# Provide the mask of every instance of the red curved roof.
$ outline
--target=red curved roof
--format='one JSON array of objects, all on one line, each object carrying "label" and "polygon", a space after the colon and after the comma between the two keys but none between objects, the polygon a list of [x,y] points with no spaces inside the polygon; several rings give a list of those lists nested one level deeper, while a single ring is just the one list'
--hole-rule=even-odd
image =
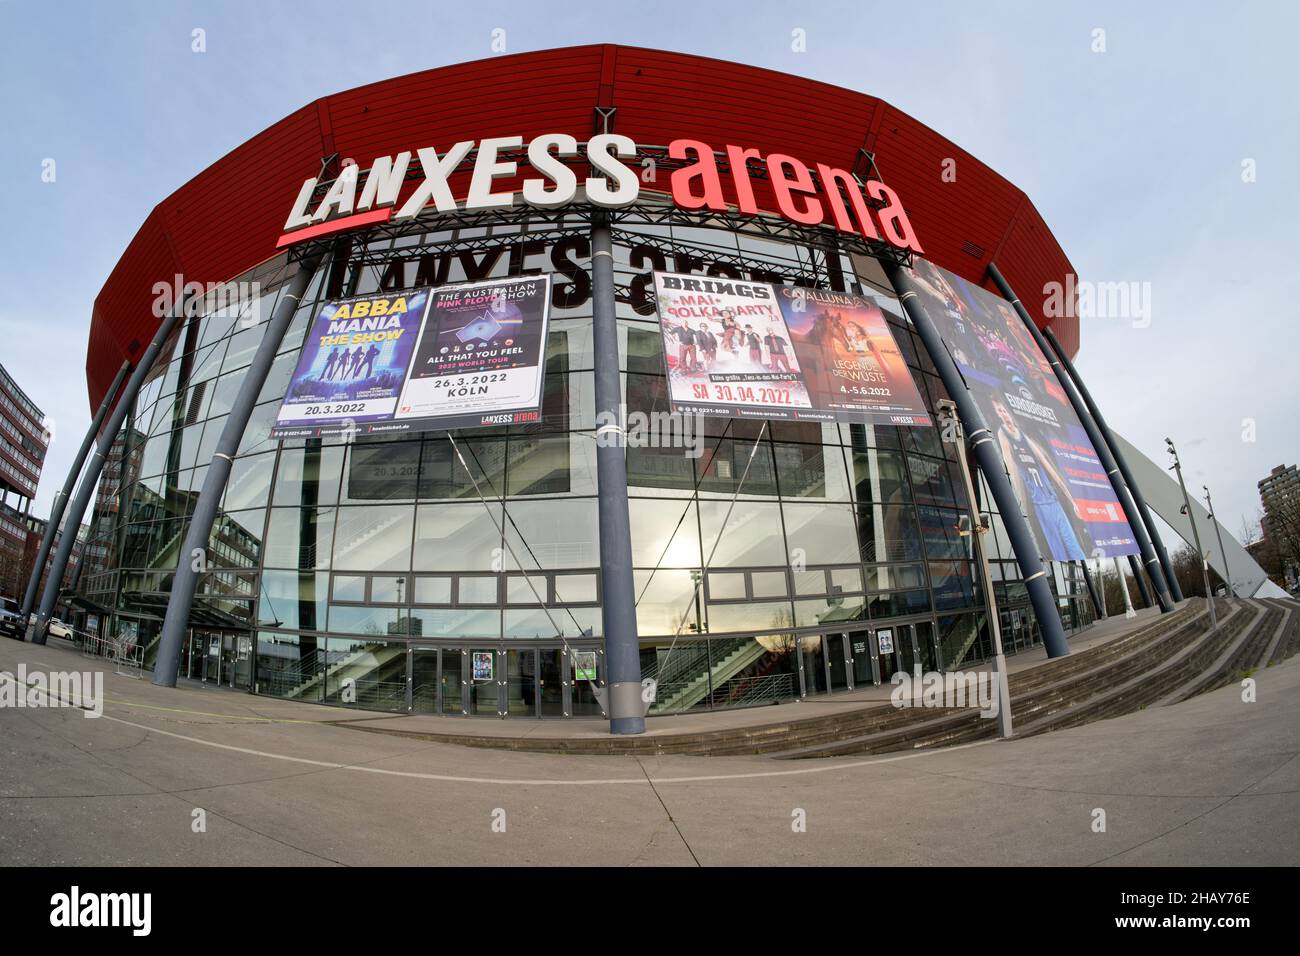
[{"label": "red curved roof", "polygon": [[[662,145],[679,138],[697,138],[719,149],[730,144],[793,155],[807,163],[852,169],[860,148],[874,153],[881,178],[900,195],[928,259],[995,292],[984,271],[994,257],[1008,281],[1031,301],[1048,281],[1064,282],[1073,267],[1027,196],[1013,184],[923,124],[876,97],[781,73],[703,57],[615,45],[590,45],[492,58],[403,76],[324,97],[294,112],[221,158],[154,208],[109,276],[94,303],[86,366],[91,408],[95,408],[124,358],[137,359],[158,325],[152,311],[154,283],[182,274],[187,281],[224,282],[274,255],[285,219],[303,180],[318,173],[321,158],[336,153],[366,166],[372,158],[429,145],[444,148],[459,140],[568,131],[582,141],[591,134],[595,106],[617,106],[616,130],[641,144]],[[1077,319],[1055,319],[1053,329],[1072,355],[1078,348]],[[960,173],[954,182],[941,181],[942,160],[955,157]]]}]

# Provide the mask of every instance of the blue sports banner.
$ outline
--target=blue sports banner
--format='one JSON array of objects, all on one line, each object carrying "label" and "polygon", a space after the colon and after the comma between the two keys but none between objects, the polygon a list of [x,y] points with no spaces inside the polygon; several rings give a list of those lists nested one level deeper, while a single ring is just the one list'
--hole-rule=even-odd
[{"label": "blue sports banner", "polygon": [[1008,474],[1045,559],[1072,561],[1139,553],[1134,535],[1096,452],[1044,354],[1009,302],[918,257],[912,269],[924,308],[938,330],[995,439]]}]

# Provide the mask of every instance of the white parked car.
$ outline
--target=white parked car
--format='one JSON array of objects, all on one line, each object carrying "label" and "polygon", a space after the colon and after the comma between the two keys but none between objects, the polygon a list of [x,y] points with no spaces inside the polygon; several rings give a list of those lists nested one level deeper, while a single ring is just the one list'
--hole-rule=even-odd
[{"label": "white parked car", "polygon": [[71,627],[57,619],[53,619],[49,622],[48,629],[48,633],[53,636],[69,639],[73,639],[73,631]]}]

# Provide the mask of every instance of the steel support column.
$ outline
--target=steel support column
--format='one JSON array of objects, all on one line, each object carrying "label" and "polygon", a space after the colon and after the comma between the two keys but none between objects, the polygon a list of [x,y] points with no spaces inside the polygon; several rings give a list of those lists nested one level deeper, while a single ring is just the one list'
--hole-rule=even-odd
[{"label": "steel support column", "polygon": [[[1136,506],[1162,569],[1168,592],[1176,603],[1184,600],[1177,579],[1153,518],[1140,489],[1102,414],[1072,363],[1050,329],[1045,329],[1043,334],[1056,353],[1064,370],[1084,402],[1091,417],[1103,439],[1103,443],[1111,453]],[[1157,576],[1150,575],[1154,584]]]},{"label": "steel support column", "polygon": [[113,400],[131,367],[128,359],[122,365],[104,396],[71,466],[62,488],[55,496],[47,524],[25,592],[20,612],[21,620],[25,627],[34,605],[43,570],[68,502],[75,488],[77,479],[94,444],[97,435],[113,404]]},{"label": "steel support column", "polygon": [[238,449],[259,394],[301,299],[322,257],[315,255],[302,261],[278,301],[250,366],[246,371],[221,432],[179,554],[159,643],[152,681],[157,686],[175,687],[182,649],[189,624],[190,612],[202,570],[205,566],[210,536]]},{"label": "steel support column", "polygon": [[1139,594],[1144,608],[1148,608],[1152,606],[1152,598],[1140,565],[1136,556],[1131,554],[1127,556],[1129,564],[1139,590]]},{"label": "steel support column", "polygon": [[1012,487],[997,446],[942,339],[922,305],[914,286],[910,271],[893,263],[885,263],[885,269],[957,409],[980,470],[984,475],[1007,532],[1040,628],[1046,650],[1050,658],[1069,655],[1069,648],[1054,595],[1047,579],[1047,568]]},{"label": "steel support column", "polygon": [[[76,495],[65,514],[64,521],[71,529],[79,529],[87,509],[95,493],[107,456],[164,344],[185,315],[187,300],[183,299],[160,324],[125,387],[105,425],[94,453],[90,458]],[[75,531],[60,538],[33,627],[30,631],[32,642],[45,644],[49,621],[57,604],[62,579],[77,539]]]},{"label": "steel support column", "polygon": [[602,620],[605,646],[607,711],[612,734],[637,734],[645,732],[645,706],[641,697],[640,651],[636,615],[625,453],[625,422],[623,414],[611,238],[607,215],[597,212],[591,226],[594,373],[594,393],[598,427],[596,432],[597,450],[598,506],[602,596]]},{"label": "steel support column", "polygon": [[1122,509],[1128,517],[1162,611],[1172,611],[1167,582],[1163,579],[1163,571],[1129,487],[1132,483],[1119,466],[1091,402],[1081,397],[1082,388],[1076,389],[1076,374],[1071,366],[1067,368],[1068,359],[1053,336],[1050,345],[995,264],[991,262],[986,268],[1004,296],[1009,301],[1047,359],[1096,451]]}]

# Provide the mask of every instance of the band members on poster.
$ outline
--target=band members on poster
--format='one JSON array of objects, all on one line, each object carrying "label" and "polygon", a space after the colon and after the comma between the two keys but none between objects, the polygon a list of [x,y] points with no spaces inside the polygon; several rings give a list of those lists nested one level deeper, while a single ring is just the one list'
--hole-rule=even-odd
[{"label": "band members on poster", "polygon": [[787,351],[788,345],[784,339],[776,333],[775,327],[769,327],[768,333],[763,337],[763,342],[767,349],[770,359],[769,367],[773,371],[782,370],[786,372],[791,372]]},{"label": "band members on poster", "polygon": [[996,431],[1001,453],[1023,511],[1031,506],[1044,536],[1049,558],[1060,561],[1085,560],[1087,556],[1061,503],[1061,498],[1072,501],[1068,485],[1052,462],[1049,453],[1037,442],[1023,432],[1013,414],[1004,402],[995,398],[990,402],[1001,424]]},{"label": "band members on poster", "polygon": [[379,348],[375,345],[371,344],[364,354],[364,358],[360,365],[361,377],[366,378],[374,374],[374,361],[380,352]]},{"label": "band members on poster", "polygon": [[740,345],[739,341],[741,334],[732,310],[728,309],[721,312],[722,336],[722,348],[735,354],[739,352]]},{"label": "band members on poster", "polygon": [[684,321],[673,330],[678,342],[678,367],[684,372],[691,373],[697,370],[697,358],[695,332]]},{"label": "band members on poster", "polygon": [[323,371],[320,377],[322,381],[330,378],[337,366],[340,358],[338,349],[332,349],[327,357]]},{"label": "band members on poster", "polygon": [[750,361],[756,365],[763,366],[762,345],[761,340],[751,325],[745,325],[745,341],[748,348]]},{"label": "band members on poster", "polygon": [[709,329],[707,323],[701,321],[695,336],[696,346],[698,350],[702,371],[708,371],[712,369],[716,361],[718,339]]}]

